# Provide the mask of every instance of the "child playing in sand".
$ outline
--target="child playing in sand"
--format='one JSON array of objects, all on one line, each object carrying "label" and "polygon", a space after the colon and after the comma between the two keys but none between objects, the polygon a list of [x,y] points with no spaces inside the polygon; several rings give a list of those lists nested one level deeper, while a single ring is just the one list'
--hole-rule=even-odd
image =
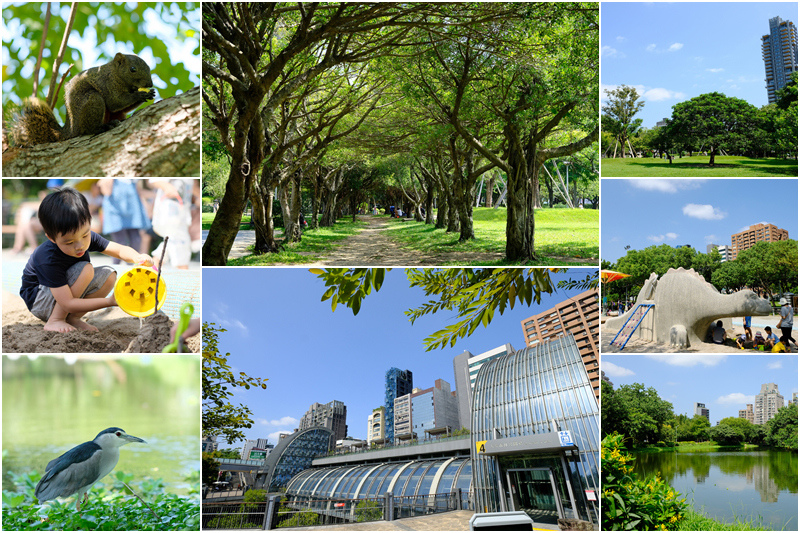
[{"label": "child playing in sand", "polygon": [[86,198],[75,189],[64,187],[46,196],[39,207],[38,216],[48,241],[37,247],[31,256],[23,272],[20,294],[31,312],[45,322],[44,330],[59,332],[67,332],[79,329],[97,332],[97,328],[80,319],[87,312],[116,305],[113,293],[107,297],[112,290],[116,281],[116,271],[110,266],[92,267],[88,252],[98,252],[132,263],[153,266],[152,258],[133,249],[107,240],[90,229],[92,218]]}]

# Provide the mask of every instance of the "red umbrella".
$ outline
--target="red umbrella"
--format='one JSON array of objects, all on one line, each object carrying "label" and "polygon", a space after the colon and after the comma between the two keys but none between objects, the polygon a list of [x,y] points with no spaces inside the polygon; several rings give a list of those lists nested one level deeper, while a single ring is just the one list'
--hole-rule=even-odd
[{"label": "red umbrella", "polygon": [[631,275],[623,273],[614,271],[606,270],[601,270],[601,280],[603,283],[607,283],[628,277]]}]

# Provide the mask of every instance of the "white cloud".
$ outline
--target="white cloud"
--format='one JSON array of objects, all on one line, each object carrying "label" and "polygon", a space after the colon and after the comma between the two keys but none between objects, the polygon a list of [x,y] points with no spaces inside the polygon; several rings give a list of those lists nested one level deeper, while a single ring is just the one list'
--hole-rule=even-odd
[{"label": "white cloud", "polygon": [[601,57],[616,57],[620,56],[618,50],[615,49],[610,46],[606,45],[605,45],[601,47]]},{"label": "white cloud", "polygon": [[715,243],[718,239],[717,235],[712,234],[704,237],[704,240],[706,244],[711,244]]},{"label": "white cloud", "polygon": [[715,403],[720,404],[727,404],[742,405],[743,408],[747,403],[754,403],[755,399],[755,395],[746,395],[742,393],[732,393],[727,395],[718,397]]},{"label": "white cloud", "polygon": [[782,368],[782,361],[776,361],[768,363],[767,368],[773,370]]},{"label": "white cloud", "polygon": [[663,242],[669,240],[675,240],[678,238],[678,234],[669,232],[668,233],[659,235],[651,235],[646,238],[651,241],[656,243]]},{"label": "white cloud", "polygon": [[665,193],[675,193],[682,190],[692,190],[697,188],[706,180],[679,180],[657,179],[633,179],[628,181],[633,187],[648,191],[653,191]]},{"label": "white cloud", "polygon": [[718,208],[716,208],[708,204],[687,204],[682,210],[685,215],[692,218],[696,218],[704,220],[719,220],[726,217],[727,213],[723,212]]},{"label": "white cloud", "polygon": [[674,99],[681,99],[686,97],[686,94],[678,91],[673,91],[663,88],[653,88],[645,91],[642,96],[645,100],[656,101],[660,101]]},{"label": "white cloud", "polygon": [[647,51],[652,52],[656,50],[656,44],[653,43],[653,44],[648,45],[646,48]]},{"label": "white cloud", "polygon": [[213,310],[210,314],[211,321],[222,327],[229,330],[237,329],[242,335],[248,335],[250,329],[238,319],[233,319],[228,317],[225,309],[219,309],[220,314]]},{"label": "white cloud", "polygon": [[622,377],[636,375],[632,370],[619,366],[607,361],[602,361],[602,370],[607,376],[612,377]]},{"label": "white cloud", "polygon": [[727,354],[645,354],[645,356],[653,360],[673,366],[690,367],[699,365],[708,366],[715,366],[727,359]]},{"label": "white cloud", "polygon": [[[706,71],[714,73],[719,73],[724,71],[724,69],[722,68],[710,68],[706,69]],[[731,81],[733,80],[728,80]]]},{"label": "white cloud", "polygon": [[295,427],[297,426],[299,422],[297,419],[290,416],[285,416],[280,419],[274,420],[258,419],[257,422],[262,425],[268,426],[279,427],[284,427],[288,426]]},{"label": "white cloud", "polygon": [[267,437],[269,442],[276,444],[281,441],[280,440],[280,435],[283,434],[287,433],[291,433],[291,431],[279,431],[268,434]]},{"label": "white cloud", "polygon": [[668,49],[668,51],[672,52],[677,51],[683,48],[684,45],[681,43],[673,43]]},{"label": "white cloud", "polygon": [[627,38],[623,36],[617,36],[616,39],[619,42],[626,42],[627,40]]}]

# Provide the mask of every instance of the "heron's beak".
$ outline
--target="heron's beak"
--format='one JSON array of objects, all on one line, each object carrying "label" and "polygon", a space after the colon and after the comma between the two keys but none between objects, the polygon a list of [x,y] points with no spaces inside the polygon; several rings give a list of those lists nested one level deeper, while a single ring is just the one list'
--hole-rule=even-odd
[{"label": "heron's beak", "polygon": [[126,441],[130,442],[147,443],[143,439],[130,435],[125,434],[123,437]]}]

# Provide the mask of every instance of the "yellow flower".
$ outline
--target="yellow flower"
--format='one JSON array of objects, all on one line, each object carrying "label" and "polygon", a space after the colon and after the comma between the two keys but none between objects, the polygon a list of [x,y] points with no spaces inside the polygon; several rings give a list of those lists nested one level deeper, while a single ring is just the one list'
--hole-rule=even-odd
[{"label": "yellow flower", "polygon": [[673,523],[677,522],[678,518],[676,515],[674,515],[670,518],[669,522],[672,523]]}]

